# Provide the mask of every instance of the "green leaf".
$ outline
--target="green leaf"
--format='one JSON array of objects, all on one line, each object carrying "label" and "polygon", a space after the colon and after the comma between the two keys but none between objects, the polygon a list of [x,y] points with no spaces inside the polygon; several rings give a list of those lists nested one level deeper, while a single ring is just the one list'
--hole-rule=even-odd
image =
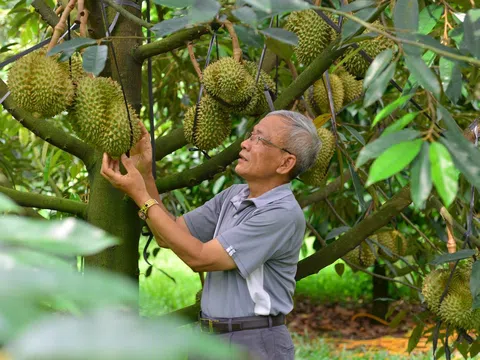
[{"label": "green leaf", "polygon": [[421,135],[421,132],[411,129],[405,129],[379,138],[370,143],[364,148],[360,152],[356,164],[356,168],[360,167],[364,164],[370,159],[375,158],[381,154],[392,145],[411,140],[415,139]]},{"label": "green leaf", "polygon": [[266,13],[270,14],[272,11],[272,4],[270,0],[244,0],[245,3],[250,5],[254,8]]},{"label": "green leaf", "polygon": [[438,265],[449,262],[453,262],[459,260],[470,258],[472,256],[476,254],[475,250],[469,249],[463,249],[459,250],[454,253],[443,254],[435,257],[430,263],[432,265]]},{"label": "green leaf", "polygon": [[410,95],[406,95],[402,96],[391,103],[381,110],[375,117],[371,125],[371,127],[375,126],[379,121],[383,120],[383,119],[391,114],[397,109],[402,106],[408,101],[409,101],[413,94],[408,94]]},{"label": "green leaf", "polygon": [[292,46],[288,44],[284,43],[272,38],[266,38],[265,41],[267,48],[284,60],[290,60],[291,56],[292,56],[294,51]]},{"label": "green leaf", "polygon": [[[343,42],[358,34],[362,28],[364,29],[361,24],[354,21],[346,21],[342,27],[341,37],[342,37]],[[365,8],[357,12],[355,16],[367,22],[376,14],[377,10],[375,7],[368,7],[370,8]]]},{"label": "green leaf", "polygon": [[285,30],[281,28],[268,28],[263,30],[259,31],[266,36],[275,39],[279,41],[290,45],[297,46],[298,44],[298,38],[296,34],[292,32]]},{"label": "green leaf", "polygon": [[446,207],[450,206],[456,196],[458,188],[458,173],[455,167],[449,152],[445,146],[438,142],[435,142],[430,145],[430,151],[431,173],[433,182]]},{"label": "green leaf", "polygon": [[326,234],[325,240],[329,240],[334,238],[342,234],[350,229],[350,227],[348,226],[342,226],[340,227],[332,229],[327,235]]},{"label": "green leaf", "polygon": [[341,278],[343,274],[345,269],[345,264],[343,263],[336,263],[334,266],[334,268],[337,274],[338,274]]},{"label": "green leaf", "polygon": [[184,28],[189,24],[189,17],[186,16],[165,20],[161,22],[154,25],[150,30],[154,32],[157,38],[160,37],[164,37]]},{"label": "green leaf", "polygon": [[458,64],[449,60],[445,57],[441,57],[439,62],[440,76],[444,92],[449,99],[452,103],[456,104],[460,98],[461,94],[462,86],[462,75]]},{"label": "green leaf", "polygon": [[433,29],[443,14],[444,10],[443,6],[436,4],[430,4],[422,9],[419,15],[419,27],[418,32],[421,34],[429,34]]},{"label": "green leaf", "polygon": [[405,60],[407,67],[410,71],[424,88],[432,93],[437,99],[440,97],[441,89],[440,84],[437,78],[430,68],[426,65],[422,58],[413,56],[409,56],[409,54],[405,55]]},{"label": "green leaf", "polygon": [[407,351],[410,353],[414,350],[421,338],[423,333],[424,327],[423,323],[419,323],[414,329],[411,334],[408,341],[408,346]]},{"label": "green leaf", "polygon": [[362,210],[366,210],[366,205],[364,199],[364,189],[357,174],[351,164],[348,161],[348,165],[350,173],[352,178],[352,182],[354,186],[356,196],[362,209]]},{"label": "green leaf", "polygon": [[369,7],[376,7],[376,1],[370,0],[357,0],[341,7],[339,10],[343,12],[353,12]]},{"label": "green leaf", "polygon": [[103,250],[111,246],[119,244],[118,240],[106,232],[87,223],[73,218],[68,218],[64,220],[52,220],[47,222],[43,220],[31,219],[14,216],[5,216],[0,218],[0,228],[3,232],[0,238],[2,242],[19,245],[24,245],[33,249],[37,249],[60,255],[91,255]]},{"label": "green leaf", "polygon": [[[4,265],[8,262],[35,268],[41,268],[62,271],[71,271],[73,265],[64,260],[59,257],[21,247],[0,247],[0,256]],[[0,269],[4,267],[0,265]]]},{"label": "green leaf", "polygon": [[363,104],[365,108],[369,106],[382,97],[387,87],[395,72],[396,67],[397,63],[394,62],[389,65],[384,72],[377,76],[375,80],[374,79],[367,90],[366,90],[364,98],[364,102]]},{"label": "green leaf", "polygon": [[0,194],[0,213],[3,212],[14,212],[18,213],[22,212],[22,208],[18,206],[15,202],[5,195],[1,193]]},{"label": "green leaf", "polygon": [[[264,38],[258,34],[252,29],[248,27],[242,25],[238,25],[234,24],[234,28],[241,43],[251,47],[260,48],[262,48],[264,44]],[[292,52],[293,54],[293,49]]]},{"label": "green leaf", "polygon": [[406,126],[412,121],[414,120],[419,113],[420,112],[414,112],[406,114],[392,124],[387,127],[383,132],[381,136],[384,136],[398,131],[403,129]]},{"label": "green leaf", "polygon": [[464,37],[463,44],[475,58],[480,59],[480,9],[472,9],[467,12],[467,14],[463,23],[464,33]]},{"label": "green leaf", "polygon": [[396,328],[400,323],[406,316],[409,313],[405,310],[402,310],[390,321],[389,326],[391,328]]},{"label": "green leaf", "polygon": [[212,20],[217,14],[221,7],[217,1],[213,0],[196,0],[191,8],[189,9],[188,16],[190,20],[190,24],[194,24],[207,22]]},{"label": "green leaf", "polygon": [[43,178],[44,184],[46,184],[49,178],[50,172],[50,168],[53,152],[54,154],[54,149],[51,150],[50,154],[46,160],[43,172]]},{"label": "green leaf", "polygon": [[355,129],[354,128],[347,125],[342,125],[362,144],[364,147],[366,143],[362,135]]},{"label": "green leaf", "polygon": [[407,141],[396,144],[389,148],[373,162],[370,168],[369,175],[366,186],[368,186],[374,183],[388,178],[405,168],[415,157],[419,152],[423,141],[420,139],[412,141]]},{"label": "green leaf", "polygon": [[[418,82],[413,74],[410,74],[404,87],[403,94],[407,94],[411,92],[412,89],[418,86]],[[427,50],[422,56],[423,61],[425,62],[428,67],[432,66],[437,55],[436,53],[430,50]]]},{"label": "green leaf", "polygon": [[233,9],[232,13],[235,17],[243,23],[245,23],[253,27],[257,27],[258,19],[256,13],[251,9],[253,8],[246,6],[237,9]]},{"label": "green leaf", "polygon": [[225,343],[216,337],[196,331],[186,327],[181,327],[180,319],[158,321],[140,317],[132,312],[109,309],[100,309],[78,317],[56,314],[43,319],[27,330],[5,348],[6,352],[14,359],[34,360],[69,359],[108,359],[125,360],[134,359],[138,360],[165,359],[201,358],[207,360],[240,359],[240,353],[235,346]]},{"label": "green leaf", "polygon": [[197,1],[195,0],[154,0],[154,4],[161,5],[173,8],[182,8],[187,7],[192,5]]},{"label": "green leaf", "polygon": [[[398,0],[395,5],[393,17],[395,27],[397,31],[396,36],[402,39],[415,40],[415,32],[417,34],[419,18],[419,9],[417,0]],[[415,46],[406,44],[402,44],[405,51],[408,54],[420,56],[422,51],[421,49]]]},{"label": "green leaf", "polygon": [[393,51],[390,49],[386,49],[376,56],[373,60],[368,69],[365,76],[363,83],[363,89],[367,89],[371,83],[388,65],[391,61],[393,56]]},{"label": "green leaf", "polygon": [[472,270],[470,278],[470,288],[473,300],[473,309],[477,309],[480,308],[480,260],[478,260],[473,263]]},{"label": "green leaf", "polygon": [[411,196],[414,203],[417,208],[423,208],[424,204],[430,193],[432,188],[431,167],[430,159],[429,154],[429,143],[424,141],[420,152],[414,161],[412,165],[411,172]]},{"label": "green leaf", "polygon": [[98,46],[92,46],[85,50],[83,54],[83,67],[86,72],[89,72],[97,76],[103,71],[107,59],[108,53],[108,46],[104,45],[100,45]]},{"label": "green leaf", "polygon": [[51,56],[58,53],[65,52],[71,54],[73,54],[74,51],[78,50],[87,46],[93,45],[97,43],[98,42],[94,39],[79,37],[80,38],[75,38],[71,40],[66,41],[52,48],[46,55]]}]

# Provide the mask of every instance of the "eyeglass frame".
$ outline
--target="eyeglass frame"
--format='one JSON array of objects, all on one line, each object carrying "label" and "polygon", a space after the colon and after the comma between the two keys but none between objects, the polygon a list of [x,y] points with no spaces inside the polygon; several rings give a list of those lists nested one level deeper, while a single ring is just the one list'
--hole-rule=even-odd
[{"label": "eyeglass frame", "polygon": [[257,145],[259,140],[260,140],[265,143],[276,148],[286,152],[291,155],[296,156],[296,155],[291,152],[287,149],[279,146],[264,138],[258,135],[252,133],[252,132],[249,131],[245,133],[245,140],[255,141],[252,138],[252,136],[256,136],[257,138],[257,143],[256,141]]}]

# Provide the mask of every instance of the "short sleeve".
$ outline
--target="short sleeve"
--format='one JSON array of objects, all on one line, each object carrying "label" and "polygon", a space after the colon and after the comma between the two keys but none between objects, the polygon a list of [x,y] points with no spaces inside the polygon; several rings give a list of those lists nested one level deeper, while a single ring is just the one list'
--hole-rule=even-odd
[{"label": "short sleeve", "polygon": [[221,192],[198,208],[183,215],[184,220],[188,227],[191,234],[203,242],[207,242],[212,240],[217,223],[219,218],[221,207],[224,201],[228,200],[231,187]]},{"label": "short sleeve", "polygon": [[234,260],[242,277],[246,278],[263,263],[272,258],[280,257],[292,247],[296,230],[298,220],[291,212],[284,208],[275,208],[271,209],[262,209],[245,221],[238,225],[218,235],[217,238],[224,248]]}]

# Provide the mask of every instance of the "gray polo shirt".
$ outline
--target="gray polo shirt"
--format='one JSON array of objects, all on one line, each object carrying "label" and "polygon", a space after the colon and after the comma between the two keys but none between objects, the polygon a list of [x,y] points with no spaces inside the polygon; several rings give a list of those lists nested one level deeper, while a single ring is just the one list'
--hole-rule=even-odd
[{"label": "gray polo shirt", "polygon": [[205,243],[216,237],[236,263],[238,269],[227,271],[214,271],[207,274],[202,294],[201,307],[204,316],[229,318],[243,316],[288,314],[293,308],[292,298],[295,287],[295,277],[300,248],[302,244],[305,230],[305,222],[304,215],[290,188],[290,184],[281,185],[255,198],[247,199],[250,190],[246,184],[232,186],[220,193],[200,207],[183,216],[191,234]]}]

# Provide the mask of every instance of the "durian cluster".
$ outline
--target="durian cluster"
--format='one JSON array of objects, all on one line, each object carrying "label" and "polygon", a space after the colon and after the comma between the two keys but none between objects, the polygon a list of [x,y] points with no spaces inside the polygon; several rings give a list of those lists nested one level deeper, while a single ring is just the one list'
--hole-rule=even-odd
[{"label": "durian cluster", "polygon": [[260,71],[258,82],[256,82],[257,64],[250,61],[240,62],[230,57],[224,57],[206,67],[202,75],[202,83],[206,93],[198,104],[191,107],[186,111],[184,119],[184,133],[186,140],[203,150],[210,150],[221,144],[229,136],[231,129],[230,113],[234,113],[242,115],[258,115],[270,110],[264,92],[265,88],[275,92],[275,82],[264,70]]},{"label": "durian cluster", "polygon": [[[344,255],[343,259],[363,269],[371,266],[375,263],[376,257],[375,253],[366,242],[363,242],[351,251]],[[352,268],[355,272],[358,269]],[[375,251],[375,248],[372,244],[372,247]]]},{"label": "durian cluster", "polygon": [[437,269],[429,273],[424,279],[422,287],[422,294],[429,309],[447,324],[464,330],[480,329],[480,309],[472,309],[473,301],[470,289],[470,277],[472,269],[472,262],[470,260],[456,268],[446,294],[442,302],[440,302],[441,297],[446,287],[450,274],[450,270],[446,269]]},{"label": "durian cluster", "polygon": [[[8,85],[14,100],[19,106],[28,111],[35,117],[39,119],[50,118],[68,109],[72,128],[81,139],[97,148],[100,152],[106,152],[115,158],[130,150],[131,140],[134,145],[140,138],[139,120],[134,110],[128,105],[128,114],[120,85],[110,78],[91,78],[83,69],[81,56],[73,55],[70,61],[59,62],[59,55],[47,56],[45,47],[21,58],[13,65],[8,74]],[[132,129],[131,131],[128,116],[131,118]]]},{"label": "durian cluster", "polygon": [[329,165],[335,151],[336,145],[336,141],[335,137],[331,131],[325,128],[321,127],[317,129],[317,133],[321,141],[321,147],[314,164],[309,170],[300,175],[300,178],[305,184],[313,186],[321,186],[325,180]]},{"label": "durian cluster", "polygon": [[[343,68],[335,73],[329,75],[329,77],[335,113],[338,113],[343,107],[361,96],[362,92],[363,80],[358,80]],[[326,83],[323,79],[319,79],[308,89],[306,91],[304,95],[307,105],[316,116],[326,113],[330,113],[330,107]]]}]

